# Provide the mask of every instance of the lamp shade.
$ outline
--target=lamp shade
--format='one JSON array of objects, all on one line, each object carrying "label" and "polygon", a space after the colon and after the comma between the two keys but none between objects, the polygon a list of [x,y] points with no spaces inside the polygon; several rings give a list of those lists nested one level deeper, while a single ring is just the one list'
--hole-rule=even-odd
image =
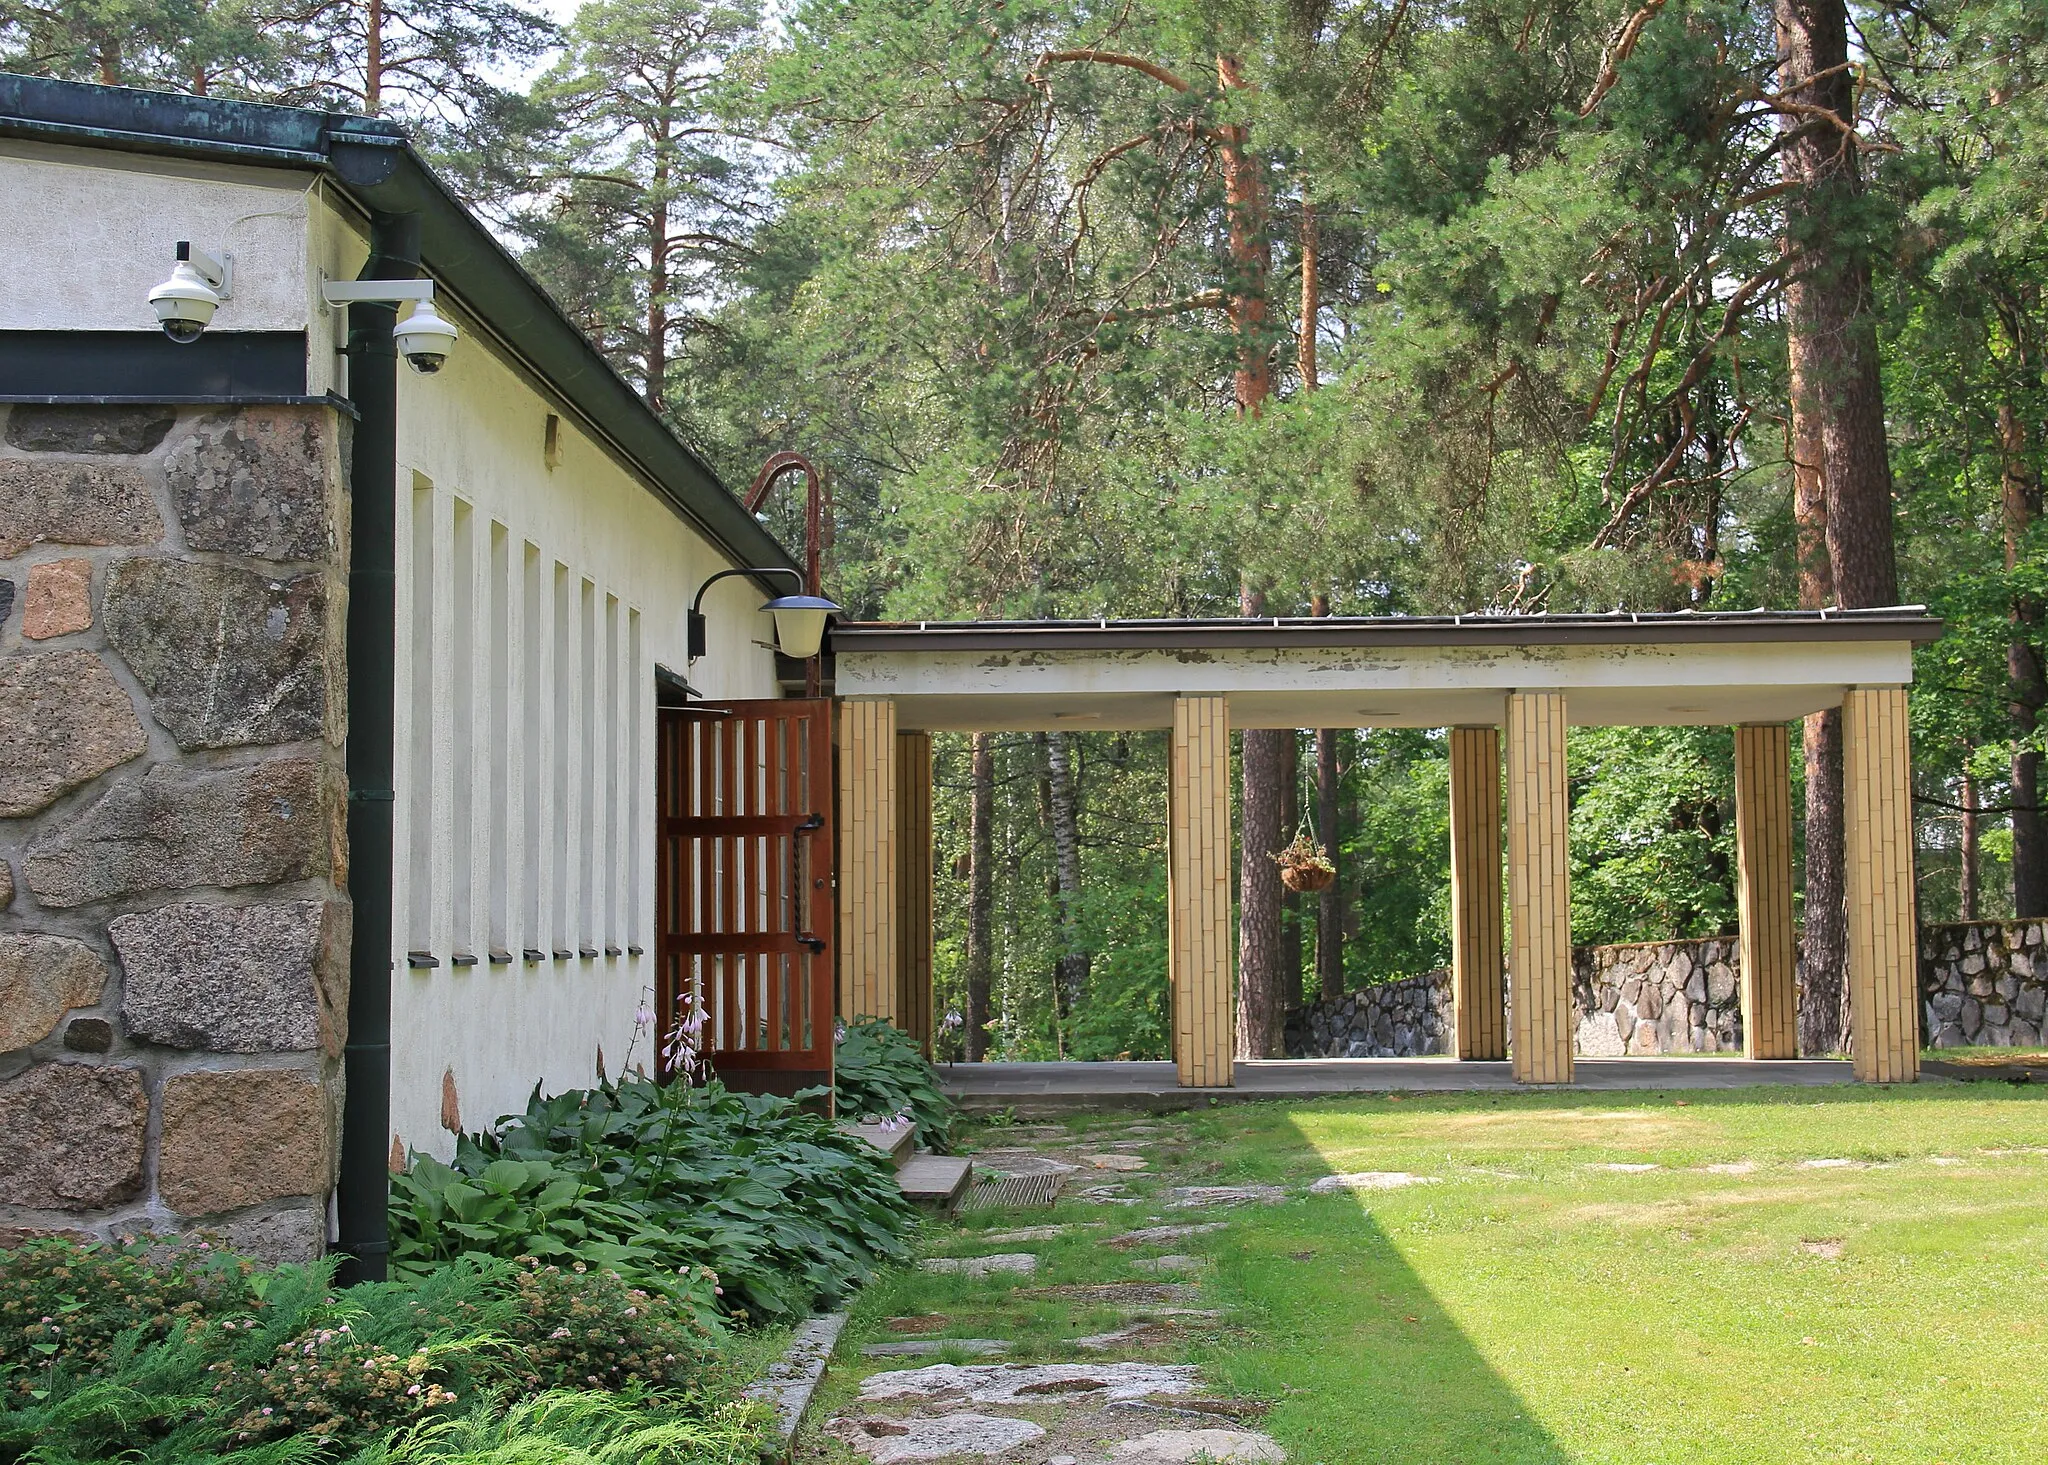
[{"label": "lamp shade", "polygon": [[783,654],[797,660],[807,660],[819,653],[828,615],[841,609],[837,604],[821,597],[806,595],[788,595],[772,599],[760,608],[772,614],[775,622],[777,643]]}]

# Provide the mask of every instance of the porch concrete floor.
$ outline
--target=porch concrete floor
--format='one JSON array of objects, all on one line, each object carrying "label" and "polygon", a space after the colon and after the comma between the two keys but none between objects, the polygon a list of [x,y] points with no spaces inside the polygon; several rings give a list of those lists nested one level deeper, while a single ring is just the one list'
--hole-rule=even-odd
[{"label": "porch concrete floor", "polygon": [[[1432,1057],[1407,1059],[1238,1060],[1233,1088],[1180,1088],[1171,1061],[940,1064],[938,1070],[944,1091],[966,1110],[983,1111],[1012,1107],[1034,1112],[1061,1112],[1087,1108],[1170,1108],[1210,1099],[1240,1101],[1282,1097],[1321,1097],[1393,1091],[1520,1091],[1507,1063]],[[1852,1082],[1851,1065],[1845,1060],[1756,1061],[1715,1055],[1577,1060],[1573,1090],[1729,1089],[1758,1085],[1826,1086]]]}]

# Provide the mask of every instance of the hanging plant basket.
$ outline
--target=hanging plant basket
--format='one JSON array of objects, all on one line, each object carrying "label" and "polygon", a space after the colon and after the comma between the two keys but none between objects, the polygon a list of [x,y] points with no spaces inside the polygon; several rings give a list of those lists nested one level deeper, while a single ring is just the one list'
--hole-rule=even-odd
[{"label": "hanging plant basket", "polygon": [[1319,892],[1334,883],[1336,872],[1326,849],[1303,833],[1291,845],[1272,857],[1279,867],[1283,883],[1289,890],[1305,893]]}]

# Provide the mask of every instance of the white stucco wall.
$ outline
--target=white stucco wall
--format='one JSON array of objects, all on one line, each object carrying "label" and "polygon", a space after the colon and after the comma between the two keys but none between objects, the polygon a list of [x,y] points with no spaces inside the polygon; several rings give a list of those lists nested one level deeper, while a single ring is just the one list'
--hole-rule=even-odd
[{"label": "white stucco wall", "polygon": [[209,253],[234,255],[233,293],[215,315],[214,328],[226,330],[297,330],[306,327],[311,295],[305,244],[314,174],[276,169],[215,166],[90,148],[0,140],[0,255],[14,276],[14,287],[0,293],[0,329],[156,330],[147,293],[170,275],[177,240]]},{"label": "white stucco wall", "polygon": [[[400,373],[397,702],[392,1124],[403,1144],[447,1156],[454,1138],[441,1127],[444,1075],[452,1075],[463,1122],[471,1129],[523,1106],[536,1081],[552,1092],[590,1082],[600,1048],[613,1075],[629,1055],[652,1066],[651,1037],[634,1038],[634,1014],[654,988],[654,664],[686,668],[686,609],[701,582],[730,563],[672,509],[603,450],[559,400],[499,351],[459,303],[459,281],[442,281],[436,304],[464,333],[439,374]],[[736,577],[708,595],[709,647],[690,680],[714,699],[777,696],[760,588]],[[353,219],[315,218],[316,271],[352,278],[367,250]],[[597,652],[595,686],[580,670],[587,633]],[[544,454],[548,414],[558,417],[556,466]],[[570,625],[565,642],[556,616],[566,595]],[[439,965],[409,965],[423,951]],[[514,959],[493,965],[492,946]]]}]

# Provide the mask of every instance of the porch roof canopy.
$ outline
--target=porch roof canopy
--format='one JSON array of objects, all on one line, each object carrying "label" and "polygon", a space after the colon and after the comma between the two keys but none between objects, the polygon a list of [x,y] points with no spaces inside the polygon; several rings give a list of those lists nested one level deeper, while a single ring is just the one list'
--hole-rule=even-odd
[{"label": "porch roof canopy", "polygon": [[893,699],[900,731],[1121,730],[1170,727],[1176,697],[1223,696],[1232,727],[1432,727],[1500,724],[1510,691],[1561,690],[1571,724],[1583,726],[1718,725],[1785,722],[1841,703],[1848,688],[1911,684],[1913,647],[1939,637],[1942,623],[1919,606],[1848,611],[1551,615],[1009,622],[843,623],[829,633],[837,696]]}]

